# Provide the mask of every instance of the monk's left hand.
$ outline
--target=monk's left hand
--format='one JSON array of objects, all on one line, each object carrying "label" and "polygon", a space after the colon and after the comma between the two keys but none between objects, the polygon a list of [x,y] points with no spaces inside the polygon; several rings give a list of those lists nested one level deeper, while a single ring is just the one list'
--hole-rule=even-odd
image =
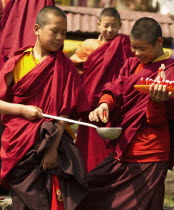
[{"label": "monk's left hand", "polygon": [[152,83],[149,88],[150,94],[150,98],[151,96],[152,101],[157,102],[163,102],[167,100],[172,97],[172,92],[167,92],[167,87],[166,85],[158,84],[154,84]]},{"label": "monk's left hand", "polygon": [[43,158],[41,162],[41,166],[43,169],[44,170],[49,170],[57,168],[58,166],[57,158],[58,158],[57,148],[48,148],[45,152]]}]

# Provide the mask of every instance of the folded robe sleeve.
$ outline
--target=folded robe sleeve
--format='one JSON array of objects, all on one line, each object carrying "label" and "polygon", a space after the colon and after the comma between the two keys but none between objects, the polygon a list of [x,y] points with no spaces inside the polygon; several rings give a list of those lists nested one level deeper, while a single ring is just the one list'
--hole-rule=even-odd
[{"label": "folded robe sleeve", "polygon": [[109,111],[113,111],[116,105],[116,101],[113,99],[112,95],[108,94],[105,94],[100,98],[99,105],[102,103],[107,103],[109,107]]}]

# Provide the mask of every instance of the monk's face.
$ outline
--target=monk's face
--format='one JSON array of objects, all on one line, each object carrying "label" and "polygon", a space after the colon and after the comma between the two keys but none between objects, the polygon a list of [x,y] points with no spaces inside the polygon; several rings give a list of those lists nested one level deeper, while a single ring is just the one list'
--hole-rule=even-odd
[{"label": "monk's face", "polygon": [[135,53],[136,57],[141,61],[139,62],[146,64],[146,63],[150,63],[154,60],[159,57],[163,54],[164,54],[162,47],[162,40],[160,39],[154,44],[156,45],[149,44],[147,41],[134,39],[133,37],[130,37],[131,44],[133,53]]},{"label": "monk's face", "polygon": [[35,26],[35,33],[37,36],[37,44],[40,45],[40,46],[43,51],[50,52],[55,52],[63,46],[64,40],[66,36],[67,26],[67,22],[66,18],[60,16],[56,16],[52,14],[49,14],[47,24],[41,28],[40,26],[36,25]]},{"label": "monk's face", "polygon": [[98,27],[101,33],[103,41],[109,41],[116,37],[118,34],[119,30],[121,26],[121,24],[119,20],[117,18],[108,16],[102,16],[101,20],[99,21],[98,22]]}]

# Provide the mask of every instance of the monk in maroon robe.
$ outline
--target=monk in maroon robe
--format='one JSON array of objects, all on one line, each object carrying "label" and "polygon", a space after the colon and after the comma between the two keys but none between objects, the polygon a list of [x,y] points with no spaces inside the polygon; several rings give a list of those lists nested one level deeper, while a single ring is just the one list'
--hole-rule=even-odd
[{"label": "monk in maroon robe", "polygon": [[[130,42],[129,37],[118,33],[122,25],[120,15],[118,11],[114,8],[108,7],[102,10],[99,16],[99,19],[97,23],[101,34],[99,35],[98,39],[89,39],[85,40],[81,46],[77,50],[75,54],[71,57],[72,61],[76,64],[77,68],[83,64],[83,72],[81,76],[82,81],[88,100],[91,110],[97,107],[100,92],[105,84],[108,82],[114,81],[117,77],[121,68],[128,57],[134,56],[131,50]],[[89,127],[80,126],[78,130],[77,141],[76,143],[82,154],[85,164],[87,172],[91,170],[97,166],[111,151],[106,144],[106,141],[99,136],[95,129],[92,129]],[[82,117],[82,121],[89,122],[88,115]],[[106,126],[100,123],[98,126]]]},{"label": "monk in maroon robe", "polygon": [[[91,121],[104,120],[103,114],[104,110],[109,118],[108,126],[117,126],[122,127],[123,131],[119,138],[114,141],[107,142],[113,149],[113,154],[109,156],[93,170],[88,173],[88,182],[90,192],[79,209],[96,209],[100,210],[105,209],[117,209],[121,210],[130,209],[152,210],[156,209],[163,210],[164,192],[164,181],[169,167],[172,168],[174,164],[174,155],[171,153],[174,141],[171,137],[170,128],[173,133],[174,112],[173,109],[174,103],[174,99],[171,92],[166,91],[166,86],[161,82],[174,81],[174,60],[170,58],[168,54],[163,52],[162,46],[163,42],[162,33],[160,26],[154,19],[145,17],[136,21],[131,32],[131,44],[137,58],[129,58],[121,70],[118,78],[112,83],[107,83],[103,90],[98,106],[89,116]],[[133,85],[140,84],[141,78],[150,78],[153,82],[149,88],[149,94],[145,94],[136,90]],[[162,75],[160,68],[163,63],[165,66],[163,73],[165,76],[165,81],[159,80],[156,84],[154,80]]]},{"label": "monk in maroon robe", "polygon": [[41,9],[45,6],[54,6],[55,4],[54,0],[44,0],[40,1],[36,0],[28,1],[30,0],[8,0],[4,8],[2,17],[1,21],[0,36],[0,69],[4,65],[5,61],[13,56],[15,51],[17,51],[19,48],[34,44],[36,40],[35,34],[34,33],[32,29],[35,22],[35,18],[40,9]]},{"label": "monk in maroon robe", "polygon": [[[15,54],[13,53],[19,49],[19,48],[30,45],[30,44],[34,44],[36,39],[35,35],[32,29],[35,22],[35,19],[36,15],[41,8],[48,5],[55,5],[55,4],[54,0],[44,0],[40,1],[36,0],[32,1],[22,0],[1,0],[0,3],[0,58],[0,70],[1,70],[5,62]],[[2,129],[0,125],[0,134],[1,136]]]},{"label": "monk in maroon robe", "polygon": [[[13,209],[41,209],[46,210],[51,209],[75,209],[87,192],[87,186],[85,180],[85,172],[80,155],[70,136],[67,131],[63,132],[60,122],[44,118],[33,121],[29,121],[20,114],[16,115],[5,115],[1,118],[4,129],[1,140],[1,159],[2,161],[0,177],[2,182],[8,183],[13,205]],[[0,81],[1,89],[0,98],[13,104],[32,105],[40,108],[44,113],[59,116],[63,115],[77,118],[79,114],[88,110],[88,105],[84,90],[83,90],[81,81],[72,61],[65,56],[61,49],[66,33],[67,22],[65,13],[58,7],[44,7],[39,13],[34,27],[34,31],[37,37],[35,45],[23,48],[16,52],[14,57],[10,58],[5,64],[0,75]],[[56,161],[52,162],[54,165],[49,164],[48,159],[51,155],[56,155]],[[57,143],[58,136],[62,137],[54,149],[54,154],[47,153]],[[38,54],[33,56],[34,53],[38,52],[38,48],[46,56],[37,58]],[[35,65],[30,71],[26,72],[31,62]],[[20,76],[17,82],[15,75]],[[20,77],[21,72],[25,74]],[[28,62],[25,69],[26,60]]]},{"label": "monk in maroon robe", "polygon": [[[9,102],[39,106],[43,111],[45,113],[54,115],[79,113],[87,110],[88,108],[86,101],[85,95],[81,88],[81,82],[80,82],[75,68],[69,60],[65,57],[61,51],[48,57],[44,62],[37,66],[28,74],[24,77],[15,85],[11,89],[10,97],[6,93],[6,86],[4,78],[7,74],[13,70],[15,64],[23,54],[23,49],[16,56],[8,61],[4,67],[1,74],[1,99],[6,99],[7,102],[9,97],[11,101]],[[34,173],[41,176],[47,176],[47,173],[41,170],[39,161],[44,151],[54,139],[56,134],[58,131],[57,127],[53,125],[53,120],[45,119],[31,122],[19,116],[8,115],[3,117],[2,123],[5,128],[1,140],[2,145],[1,152],[2,165],[1,168],[1,182],[10,172],[10,177],[19,177],[19,174],[24,172],[25,167],[20,167],[21,163],[19,162],[27,156],[28,160],[31,165],[31,170],[28,175]],[[78,194],[77,204],[78,201],[85,191],[83,188],[83,179],[84,177],[83,166],[77,151],[73,145],[73,140],[66,134],[64,135],[68,137],[63,137],[62,141],[67,138],[70,145],[69,148],[74,147],[72,156],[65,151],[66,147],[61,149],[62,151],[62,157],[60,157],[60,169],[63,177],[72,176],[69,183],[76,188],[80,181],[82,185],[82,191]],[[35,166],[30,159],[30,154],[32,150],[34,150],[37,161]],[[13,183],[13,178],[10,178],[11,182],[18,193],[18,188],[21,189],[20,183]],[[48,122],[44,132],[40,127],[44,122]],[[29,181],[21,176],[23,180],[23,184]],[[41,188],[42,194],[47,189]],[[37,150],[32,146],[36,144],[37,146]],[[54,174],[59,173],[55,169]],[[37,195],[38,205],[40,201]],[[43,147],[39,146],[42,141]],[[27,203],[33,204],[32,200]],[[9,136],[10,132],[14,135]],[[42,140],[47,137],[45,142]],[[65,156],[67,153],[69,159]],[[75,183],[71,182],[76,179]],[[51,138],[47,138],[50,136],[54,136]],[[22,196],[21,199],[26,200]],[[48,172],[48,177],[49,177],[50,172]],[[48,188],[48,193],[51,188]],[[27,162],[23,165],[26,166]],[[78,172],[76,175],[76,169]],[[65,172],[68,175],[64,175]],[[32,186],[35,183],[31,183]],[[43,133],[42,135],[38,133]],[[67,185],[69,187],[68,182]]]},{"label": "monk in maroon robe", "polygon": [[[128,37],[120,34],[116,36],[113,40],[106,43],[102,46],[97,49],[92,53],[90,55],[85,63],[84,68],[84,72],[81,77],[83,84],[85,90],[88,97],[89,104],[91,109],[97,108],[97,103],[99,99],[100,92],[104,85],[105,84],[110,81],[114,81],[118,77],[120,68],[122,67],[126,59],[131,56],[134,56],[131,51],[130,42]],[[80,126],[78,131],[77,142],[77,147],[81,150],[86,167],[88,171],[92,170],[97,165],[111,152],[106,144],[105,140],[101,138],[93,128],[88,127]],[[88,122],[88,117],[83,116],[82,121]],[[99,124],[99,126],[106,126],[103,124]]]}]

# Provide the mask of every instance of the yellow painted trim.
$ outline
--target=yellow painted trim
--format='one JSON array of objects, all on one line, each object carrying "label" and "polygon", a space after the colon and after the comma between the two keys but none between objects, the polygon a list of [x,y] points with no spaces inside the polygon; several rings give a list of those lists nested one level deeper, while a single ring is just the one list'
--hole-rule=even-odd
[{"label": "yellow painted trim", "polygon": [[71,40],[65,40],[64,43],[64,47],[63,51],[66,53],[67,52],[72,52],[76,50],[80,45],[83,41]]}]

